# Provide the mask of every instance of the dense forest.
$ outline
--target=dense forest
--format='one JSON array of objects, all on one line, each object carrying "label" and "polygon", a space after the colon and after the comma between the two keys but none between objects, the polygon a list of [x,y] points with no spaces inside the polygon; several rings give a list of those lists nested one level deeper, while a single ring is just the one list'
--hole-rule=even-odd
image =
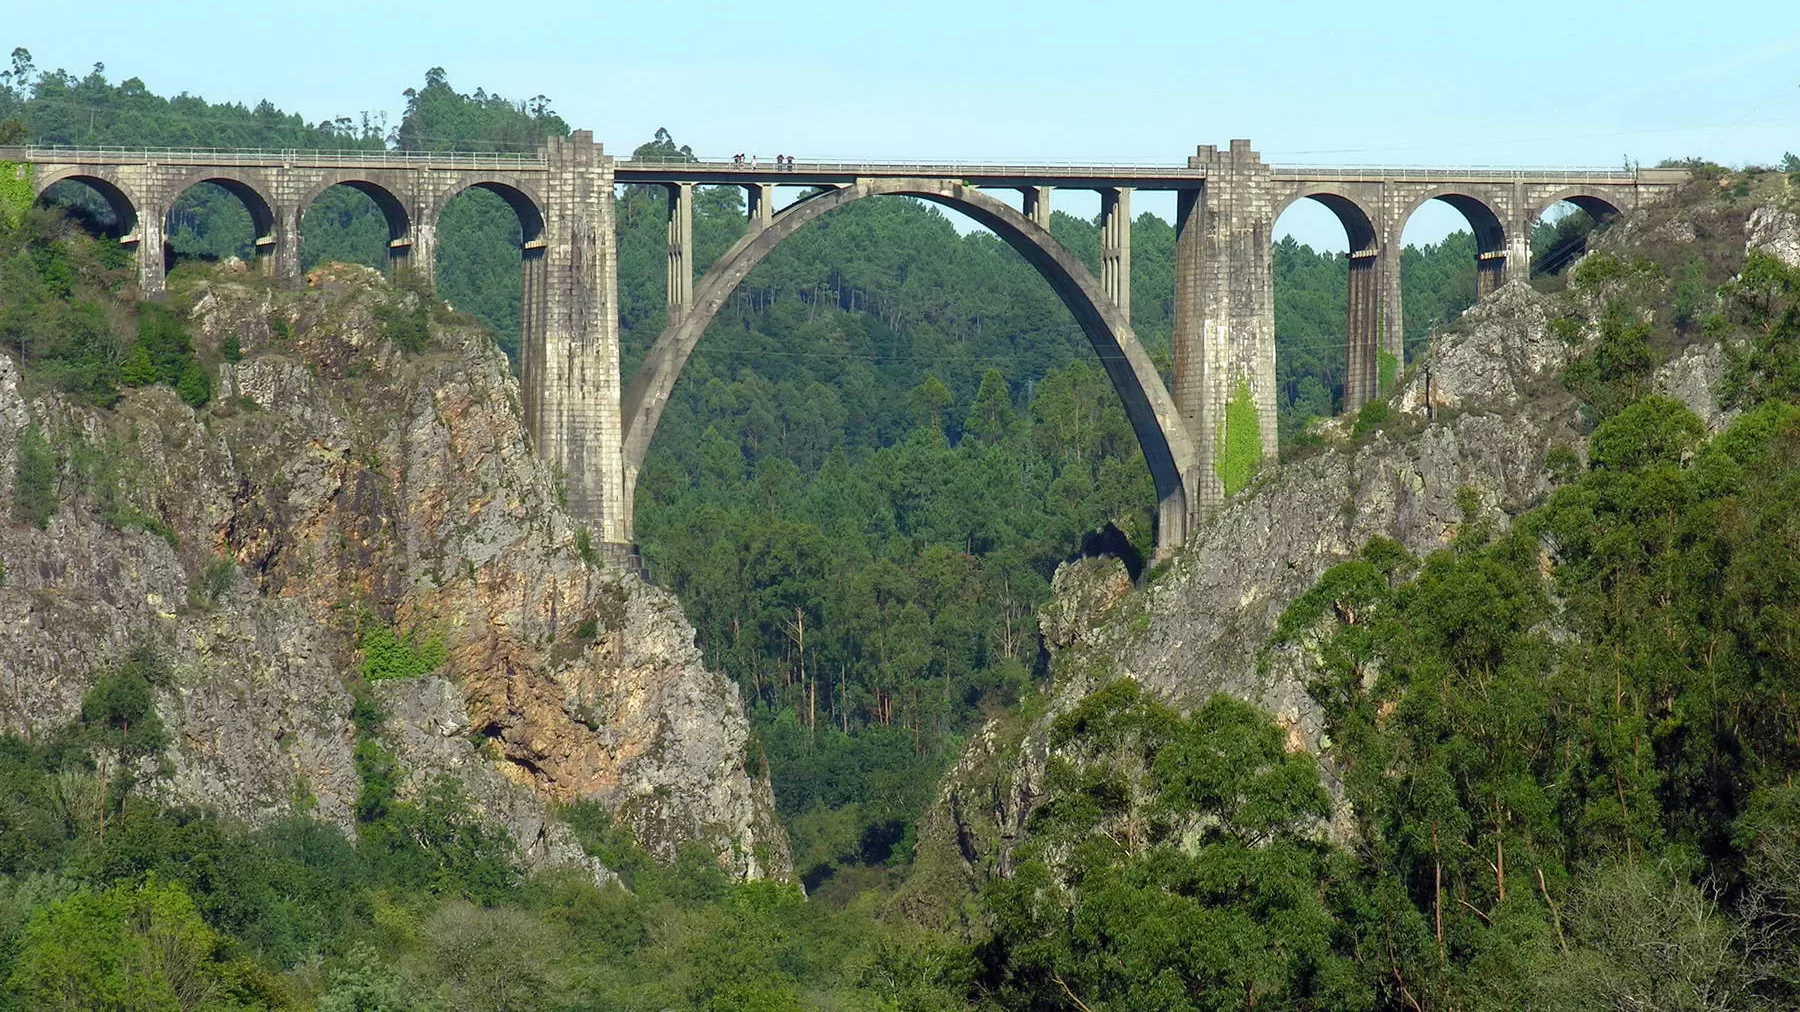
[{"label": "dense forest", "polygon": [[[1182,716],[1116,684],[1057,722],[1059,743],[1094,760],[1056,767],[1015,876],[981,896],[973,945],[872,916],[910,858],[914,822],[966,736],[985,716],[1040,701],[1046,676],[1035,624],[1053,569],[1092,536],[1139,557],[1150,547],[1150,481],[1103,373],[1050,288],[1003,243],[912,200],[846,206],[783,244],[734,295],[685,371],[639,484],[638,531],[653,574],[682,598],[710,662],[742,685],[813,902],[777,884],[732,885],[700,856],[661,868],[589,805],[563,815],[630,890],[557,875],[523,877],[453,792],[403,800],[372,733],[359,749],[358,841],[299,818],[257,830],[152,802],[130,776],[164,744],[150,694],[167,676],[154,656],[130,656],[102,673],[73,724],[46,740],[0,739],[0,1009],[69,1007],[402,1009],[483,1008],[789,1009],[1582,1008],[1758,1008],[1793,1002],[1800,921],[1790,643],[1796,425],[1792,346],[1800,331],[1800,276],[1778,264],[1588,259],[1568,283],[1610,292],[1596,348],[1565,377],[1597,425],[1586,462],[1571,452],[1556,497],[1501,537],[1473,516],[1447,550],[1420,560],[1378,541],[1293,606],[1282,635],[1321,642],[1329,673],[1317,686],[1363,846],[1340,848],[1312,831],[1328,809],[1312,759],[1287,754],[1268,716],[1224,699]],[[0,80],[0,135],[45,143],[515,150],[568,128],[545,100],[458,93],[436,68],[409,94],[402,123],[307,123],[274,109],[153,96],[141,81],[37,71],[19,51]],[[37,381],[104,408],[126,387],[162,383],[204,406],[213,382],[173,313],[124,299],[132,272],[79,192],[0,221],[0,342]],[[1341,399],[1346,259],[1286,239],[1274,247],[1281,432],[1292,441]],[[518,222],[498,198],[472,190],[444,213],[438,293],[516,345]],[[1745,335],[1731,383],[1743,417],[1713,439],[1678,405],[1642,396],[1658,355],[1699,330]],[[617,217],[627,371],[663,324],[663,194],[624,187]],[[1402,254],[1408,355],[1474,298],[1473,238],[1463,232]],[[249,219],[228,193],[198,186],[172,214],[171,247],[190,273],[249,250]],[[303,221],[305,260],[382,264],[385,227],[364,195],[337,187]],[[1174,230],[1150,214],[1134,223],[1137,332],[1166,361]],[[724,249],[743,227],[739,193],[711,188],[695,201],[699,261]],[[43,522],[50,452],[27,437],[15,468],[15,523]],[[1091,265],[1099,255],[1096,223],[1058,213],[1052,230]],[[1577,245],[1593,223],[1575,215],[1538,226],[1540,252]],[[677,158],[686,150],[664,132],[639,149]]]}]

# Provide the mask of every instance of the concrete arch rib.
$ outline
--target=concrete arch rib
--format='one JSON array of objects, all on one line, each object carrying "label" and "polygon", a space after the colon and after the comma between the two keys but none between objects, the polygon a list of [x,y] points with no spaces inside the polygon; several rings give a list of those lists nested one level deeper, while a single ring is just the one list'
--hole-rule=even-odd
[{"label": "concrete arch rib", "polygon": [[50,188],[60,182],[69,181],[81,183],[99,194],[113,212],[122,237],[135,237],[139,227],[139,208],[143,206],[139,198],[129,187],[105,174],[81,168],[71,168],[39,176],[34,183],[34,199],[41,199]]},{"label": "concrete arch rib", "polygon": [[1119,309],[1105,297],[1098,282],[1080,261],[1042,228],[1010,206],[975,188],[944,179],[868,179],[805,199],[783,210],[767,227],[744,236],[711,267],[697,287],[692,310],[662,332],[628,389],[623,403],[625,494],[628,503],[657,425],[683,367],[713,317],[744,278],[783,240],[811,221],[850,202],[880,195],[912,196],[953,208],[971,217],[1005,240],[1046,278],[1082,327],[1118,392],[1153,476],[1166,523],[1179,522],[1182,530],[1166,532],[1184,538],[1190,502],[1194,502],[1195,456],[1192,440],[1154,366]]}]

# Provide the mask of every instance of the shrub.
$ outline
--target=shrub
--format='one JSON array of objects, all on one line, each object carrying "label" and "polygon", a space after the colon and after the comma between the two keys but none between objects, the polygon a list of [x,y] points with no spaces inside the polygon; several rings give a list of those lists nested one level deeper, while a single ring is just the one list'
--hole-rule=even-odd
[{"label": "shrub", "polygon": [[1360,440],[1371,434],[1389,421],[1391,413],[1387,401],[1375,400],[1365,403],[1359,410],[1352,431],[1352,438]]},{"label": "shrub", "polygon": [[1214,467],[1227,496],[1234,495],[1248,485],[1261,462],[1263,451],[1259,416],[1247,383],[1240,379],[1226,407],[1224,425],[1220,433]]},{"label": "shrub", "polygon": [[359,647],[363,654],[361,670],[365,679],[372,682],[391,679],[419,677],[436,671],[446,660],[446,650],[440,637],[433,636],[420,640],[416,630],[402,636],[386,626],[371,626],[360,636]]}]

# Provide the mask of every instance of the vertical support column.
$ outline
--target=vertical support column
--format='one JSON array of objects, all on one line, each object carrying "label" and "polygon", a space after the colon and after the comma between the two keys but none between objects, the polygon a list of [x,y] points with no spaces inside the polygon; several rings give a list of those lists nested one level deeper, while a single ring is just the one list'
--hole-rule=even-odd
[{"label": "vertical support column", "polygon": [[[1278,455],[1275,403],[1275,363],[1271,251],[1274,205],[1270,171],[1246,140],[1233,140],[1227,152],[1201,145],[1188,165],[1206,170],[1204,189],[1196,207],[1186,198],[1178,215],[1176,324],[1177,403],[1189,423],[1198,456],[1196,514],[1203,516],[1246,483],[1252,473]],[[1196,271],[1197,278],[1184,280],[1186,271]]]},{"label": "vertical support column", "polygon": [[612,161],[586,130],[548,139],[542,191],[543,234],[527,237],[523,253],[520,351],[522,403],[537,455],[554,469],[564,486],[568,512],[600,542],[624,546],[631,538],[631,506],[624,498]]},{"label": "vertical support column", "polygon": [[1384,395],[1379,378],[1380,342],[1377,301],[1379,252],[1375,248],[1351,252],[1349,256],[1347,320],[1347,365],[1345,377],[1345,411],[1353,412],[1369,401]]},{"label": "vertical support column", "polygon": [[[406,269],[426,284],[435,286],[435,256],[437,244],[437,222],[435,212],[427,210],[421,202],[410,202],[405,209],[408,220],[403,234],[389,241],[390,270]],[[521,342],[524,331],[521,325]]]},{"label": "vertical support column", "polygon": [[1507,253],[1503,251],[1478,252],[1476,265],[1477,273],[1477,299],[1485,298],[1495,292],[1505,283],[1507,271]]},{"label": "vertical support column", "polygon": [[1019,188],[1022,198],[1022,214],[1046,231],[1050,228],[1051,212],[1051,197],[1053,186],[1031,186]]},{"label": "vertical support column", "polygon": [[277,209],[275,213],[276,223],[272,241],[273,249],[268,265],[277,286],[281,288],[293,288],[298,286],[300,275],[300,249],[301,241],[299,208],[289,205]]},{"label": "vertical support column", "polygon": [[1502,281],[1514,279],[1529,280],[1531,267],[1530,239],[1533,215],[1526,200],[1525,185],[1522,181],[1515,180],[1510,187],[1508,212],[1504,220],[1507,228],[1507,273]]},{"label": "vertical support column", "polygon": [[1378,249],[1379,322],[1381,349],[1403,368],[1405,363],[1405,339],[1402,292],[1402,237],[1406,215],[1405,196],[1385,178],[1381,185],[1379,201],[1380,219],[1377,223]]},{"label": "vertical support column", "polygon": [[136,237],[140,298],[160,298],[166,290],[167,252],[165,245],[165,229],[169,209],[165,201],[154,200],[137,209],[138,225]]},{"label": "vertical support column", "polygon": [[758,232],[770,226],[773,216],[773,184],[753,183],[745,186],[747,197],[747,217],[749,232]]},{"label": "vertical support column", "polygon": [[667,317],[670,324],[679,321],[692,306],[693,275],[690,257],[692,242],[692,183],[669,183],[668,228]]},{"label": "vertical support column", "polygon": [[1120,310],[1127,321],[1131,320],[1131,187],[1101,189],[1101,280],[1103,290]]},{"label": "vertical support column", "polygon": [[1205,250],[1204,191],[1196,188],[1177,191],[1172,347],[1173,381],[1172,399],[1202,458],[1178,463],[1185,487],[1180,517],[1172,516],[1171,504],[1165,500],[1158,512],[1158,545],[1178,544],[1173,535],[1179,530],[1182,541],[1192,531],[1196,519],[1216,508],[1222,500],[1221,486],[1209,463],[1209,444],[1202,443],[1207,359],[1204,350]]}]

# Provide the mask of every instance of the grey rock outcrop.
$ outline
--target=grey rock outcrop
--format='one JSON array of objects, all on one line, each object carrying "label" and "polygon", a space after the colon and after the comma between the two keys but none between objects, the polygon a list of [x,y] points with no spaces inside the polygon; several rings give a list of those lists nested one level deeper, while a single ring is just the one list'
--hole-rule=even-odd
[{"label": "grey rock outcrop", "polygon": [[[766,779],[746,773],[750,726],[735,687],[705,667],[677,603],[665,592],[584,562],[584,537],[559,506],[555,479],[531,454],[505,357],[471,328],[442,326],[427,353],[403,356],[384,336],[374,308],[385,300],[407,307],[373,271],[334,267],[315,274],[321,291],[276,294],[248,280],[214,280],[193,292],[195,345],[209,351],[235,338],[245,358],[223,364],[213,404],[195,412],[164,387],[133,390],[110,412],[81,408],[52,395],[27,394],[12,360],[0,357],[0,474],[11,475],[21,430],[34,422],[48,434],[59,458],[58,507],[46,530],[15,523],[0,528],[0,728],[36,734],[71,720],[91,679],[138,644],[153,644],[174,675],[156,703],[172,733],[171,774],[154,785],[167,796],[258,822],[303,808],[350,830],[357,781],[349,683],[360,662],[359,637],[386,628],[442,649],[437,676],[378,683],[388,719],[382,734],[417,788],[433,775],[455,776],[481,813],[513,834],[528,864],[589,864],[549,806],[582,798],[604,803],[653,853],[670,858],[685,842],[703,843],[740,877],[787,876],[790,860]],[[11,482],[0,482],[0,509],[11,508]]]}]

